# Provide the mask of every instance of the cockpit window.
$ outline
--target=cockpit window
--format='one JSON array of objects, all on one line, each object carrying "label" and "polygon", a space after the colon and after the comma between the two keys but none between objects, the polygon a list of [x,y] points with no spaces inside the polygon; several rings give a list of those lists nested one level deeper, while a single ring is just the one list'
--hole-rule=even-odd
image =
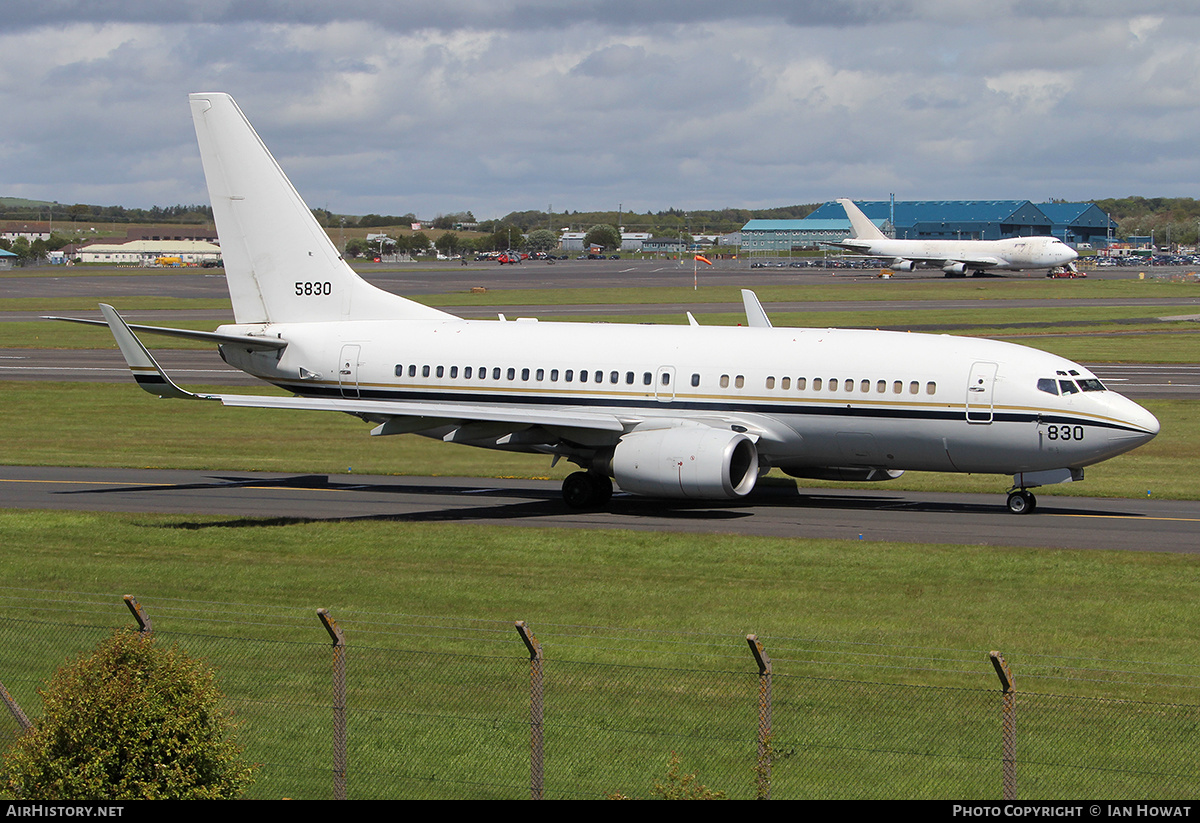
[{"label": "cockpit window", "polygon": [[1067,394],[1078,393],[1079,390],[1073,381],[1060,379],[1058,382],[1062,394]]},{"label": "cockpit window", "polygon": [[1105,391],[1106,387],[1098,379],[1092,378],[1082,378],[1078,380],[1079,387],[1085,392]]},{"label": "cockpit window", "polygon": [[1058,392],[1057,384],[1055,380],[1051,378],[1042,378],[1037,381],[1037,388],[1041,391],[1057,396]]}]

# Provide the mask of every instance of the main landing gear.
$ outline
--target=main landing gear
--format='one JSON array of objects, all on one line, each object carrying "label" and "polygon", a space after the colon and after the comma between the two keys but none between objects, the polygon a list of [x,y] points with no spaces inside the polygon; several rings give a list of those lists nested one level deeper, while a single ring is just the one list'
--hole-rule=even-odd
[{"label": "main landing gear", "polygon": [[1034,511],[1036,507],[1036,497],[1030,492],[1025,489],[1018,489],[1010,492],[1007,499],[1007,509],[1014,514],[1028,514]]},{"label": "main landing gear", "polygon": [[579,471],[571,474],[564,480],[562,487],[563,500],[569,508],[577,510],[604,508],[613,495],[613,483],[607,476],[587,471]]}]

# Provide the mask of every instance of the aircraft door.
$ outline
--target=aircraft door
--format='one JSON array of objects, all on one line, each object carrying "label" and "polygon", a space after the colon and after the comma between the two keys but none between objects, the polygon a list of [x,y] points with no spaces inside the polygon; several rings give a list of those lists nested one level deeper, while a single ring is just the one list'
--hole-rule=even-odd
[{"label": "aircraft door", "polygon": [[341,395],[346,398],[359,398],[358,373],[360,345],[343,345],[341,352],[338,373],[338,379]]},{"label": "aircraft door", "polygon": [[976,362],[971,368],[966,395],[966,418],[968,423],[977,424],[990,424],[993,420],[993,405],[994,385],[998,367],[996,363],[984,362]]},{"label": "aircraft door", "polygon": [[671,402],[675,396],[675,368],[668,366],[662,366],[657,369],[655,380],[655,398],[660,402]]}]

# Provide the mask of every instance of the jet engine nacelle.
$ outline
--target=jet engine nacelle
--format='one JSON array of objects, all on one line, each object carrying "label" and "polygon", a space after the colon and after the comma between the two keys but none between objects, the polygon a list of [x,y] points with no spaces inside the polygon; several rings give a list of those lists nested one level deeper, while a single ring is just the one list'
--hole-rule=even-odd
[{"label": "jet engine nacelle", "polygon": [[967,268],[966,264],[959,262],[948,261],[942,268],[947,275],[962,275],[967,272]]},{"label": "jet engine nacelle", "polygon": [[896,271],[901,271],[910,272],[915,270],[917,265],[914,261],[898,258],[893,261],[890,267],[891,268]]},{"label": "jet engine nacelle", "polygon": [[729,499],[746,496],[752,490],[757,480],[759,463],[754,441],[745,434],[701,425],[690,425],[630,433],[621,438],[615,448],[611,463],[611,473],[621,489],[636,494],[673,498]]}]

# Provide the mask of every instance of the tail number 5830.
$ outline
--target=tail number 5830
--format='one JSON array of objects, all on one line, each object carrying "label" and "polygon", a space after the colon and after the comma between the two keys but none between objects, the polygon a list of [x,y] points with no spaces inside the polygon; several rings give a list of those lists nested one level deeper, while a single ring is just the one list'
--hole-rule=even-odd
[{"label": "tail number 5830", "polygon": [[298,296],[323,296],[332,294],[332,285],[328,280],[323,282],[294,282],[295,294]]}]

